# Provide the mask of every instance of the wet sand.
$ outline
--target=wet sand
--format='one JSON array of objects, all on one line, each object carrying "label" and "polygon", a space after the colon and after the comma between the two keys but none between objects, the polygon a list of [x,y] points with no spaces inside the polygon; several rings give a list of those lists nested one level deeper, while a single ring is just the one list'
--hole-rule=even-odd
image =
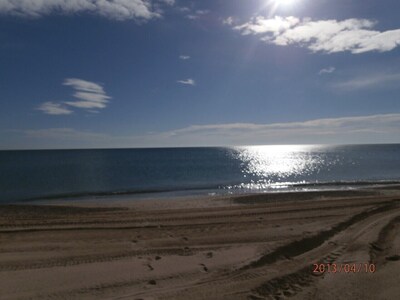
[{"label": "wet sand", "polygon": [[[68,203],[59,202],[55,205],[0,205],[0,299],[238,299],[398,299],[400,295],[398,280],[400,274],[400,188],[391,186],[380,189],[359,191],[293,193],[253,195],[202,199],[124,201],[108,203],[92,201]],[[335,272],[314,273],[314,263],[334,266],[357,266],[356,271],[347,269]],[[375,272],[363,270],[375,266]]]}]

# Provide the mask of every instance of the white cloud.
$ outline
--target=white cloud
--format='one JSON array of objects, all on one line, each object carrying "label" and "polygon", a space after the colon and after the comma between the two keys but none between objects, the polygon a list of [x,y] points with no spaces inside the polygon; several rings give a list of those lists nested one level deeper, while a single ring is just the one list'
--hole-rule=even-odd
[{"label": "white cloud", "polygon": [[194,80],[189,78],[189,79],[183,80],[179,80],[176,82],[186,85],[190,85],[194,86],[195,85],[195,81]]},{"label": "white cloud", "polygon": [[79,101],[68,101],[64,103],[77,108],[90,109],[102,109],[106,107],[111,97],[106,94],[102,86],[96,83],[80,79],[74,78],[69,78],[64,81],[63,85],[70,86],[76,91],[73,95]]},{"label": "white cloud", "polygon": [[108,101],[111,97],[108,96],[102,93],[97,93],[81,92],[77,92],[72,95],[76,98],[87,101],[105,103],[109,102]]},{"label": "white cloud", "polygon": [[198,19],[202,16],[208,14],[209,12],[209,10],[196,10],[194,14],[190,14],[185,17],[192,20]]},{"label": "white cloud", "polygon": [[259,17],[252,18],[251,21],[235,27],[233,28],[240,31],[243,35],[256,34],[261,34],[268,33],[276,36],[280,34],[286,30],[294,26],[300,22],[299,18],[291,17],[284,17],[276,16],[272,19],[266,19],[261,16],[257,16]]},{"label": "white cloud", "polygon": [[75,91],[73,95],[74,98],[79,99],[72,101],[66,101],[62,103],[46,102],[40,105],[38,109],[42,111],[47,114],[59,115],[62,114],[69,114],[73,112],[64,106],[66,105],[77,108],[84,109],[90,112],[93,112],[93,109],[102,109],[106,108],[108,104],[111,97],[107,95],[102,86],[97,83],[75,78],[68,78],[64,80],[63,85],[72,87]]},{"label": "white cloud", "polygon": [[64,103],[66,104],[77,108],[87,109],[91,109],[94,108],[98,109],[102,109],[106,107],[106,104],[100,102],[82,101],[68,101]]},{"label": "white cloud", "polygon": [[231,16],[228,17],[222,20],[222,23],[225,25],[233,25],[234,21],[233,17]]},{"label": "white cloud", "polygon": [[328,68],[324,68],[320,70],[318,74],[321,75],[325,74],[329,74],[333,73],[336,69],[335,67],[326,67]]},{"label": "white cloud", "polygon": [[186,55],[181,55],[178,57],[182,60],[187,60],[191,58],[190,56]]},{"label": "white cloud", "polygon": [[354,90],[371,88],[388,87],[392,86],[393,87],[400,87],[400,73],[380,73],[376,74],[370,74],[357,77],[333,84],[333,87],[338,89],[345,90]]},{"label": "white cloud", "polygon": [[[37,18],[52,14],[71,14],[85,12],[99,15],[110,19],[121,20],[133,19],[142,20],[148,20],[154,18],[160,17],[159,12],[153,9],[152,4],[156,1],[146,0],[0,0],[0,14],[20,16],[23,17],[32,17]],[[163,2],[170,4],[175,1],[170,0],[164,0]]]},{"label": "white cloud", "polygon": [[42,111],[43,113],[53,115],[67,115],[72,113],[72,111],[65,107],[61,104],[52,102],[44,102],[46,103],[42,103],[37,109]]},{"label": "white cloud", "polygon": [[400,29],[384,31],[382,32],[372,29],[377,23],[364,19],[349,19],[341,21],[335,20],[322,20],[314,21],[309,18],[300,19],[295,17],[281,17],[279,16],[269,19],[259,16],[253,18],[248,22],[238,26],[232,27],[245,35],[259,35],[261,40],[267,43],[273,44],[281,46],[296,45],[307,48],[314,52],[334,53],[347,51],[356,54],[372,51],[376,51],[383,52],[392,50],[400,45]]},{"label": "white cloud", "polygon": [[74,78],[68,78],[64,80],[63,85],[70,86],[75,89],[81,91],[95,93],[104,93],[104,90],[102,86],[96,83],[90,82],[85,80]]}]

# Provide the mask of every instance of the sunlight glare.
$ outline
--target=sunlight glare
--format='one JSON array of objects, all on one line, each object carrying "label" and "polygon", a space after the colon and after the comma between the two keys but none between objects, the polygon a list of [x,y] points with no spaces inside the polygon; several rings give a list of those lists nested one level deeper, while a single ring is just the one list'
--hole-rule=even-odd
[{"label": "sunlight glare", "polygon": [[281,5],[288,6],[293,4],[297,1],[295,0],[274,0],[276,4]]},{"label": "sunlight glare", "polygon": [[242,149],[241,155],[241,159],[248,162],[247,169],[248,173],[256,174],[259,176],[263,176],[267,177],[271,175],[275,175],[279,177],[284,177],[295,174],[299,174],[312,165],[313,161],[303,153],[310,148],[306,146],[296,146],[292,145],[288,146],[280,146],[253,146]]},{"label": "sunlight glare", "polygon": [[245,182],[238,186],[239,188],[254,189],[262,189],[274,187],[279,187],[285,182],[295,180],[296,177],[312,173],[318,170],[321,165],[324,164],[324,157],[309,151],[314,151],[319,147],[308,145],[277,145],[275,146],[258,146],[236,147],[235,157],[242,162],[242,169],[243,177],[250,180],[250,183]]},{"label": "sunlight glare", "polygon": [[271,17],[275,15],[277,11],[282,10],[291,10],[291,9],[296,7],[300,0],[267,0],[264,5],[263,8],[264,9],[268,12],[266,16]]}]

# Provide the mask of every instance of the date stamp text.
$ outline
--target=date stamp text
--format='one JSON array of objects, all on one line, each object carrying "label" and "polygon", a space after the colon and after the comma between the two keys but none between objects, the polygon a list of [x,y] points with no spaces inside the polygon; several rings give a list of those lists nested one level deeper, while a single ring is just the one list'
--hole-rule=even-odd
[{"label": "date stamp text", "polygon": [[331,273],[375,273],[376,271],[376,265],[372,263],[314,263],[313,266],[313,270],[312,272],[316,274]]}]

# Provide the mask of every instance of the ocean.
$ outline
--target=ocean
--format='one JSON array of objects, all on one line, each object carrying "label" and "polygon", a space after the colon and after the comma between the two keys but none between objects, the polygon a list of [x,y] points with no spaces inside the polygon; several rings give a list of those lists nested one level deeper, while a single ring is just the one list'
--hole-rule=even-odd
[{"label": "ocean", "polygon": [[155,194],[167,194],[171,196],[184,193],[186,195],[213,195],[256,192],[269,192],[332,189],[353,189],[361,186],[392,182],[400,182],[400,144],[389,145],[356,145],[322,146],[315,145],[299,146],[259,146],[192,148],[117,149],[75,150],[54,150],[0,151],[0,202],[7,203],[36,200],[65,199],[129,195],[141,196]]}]

